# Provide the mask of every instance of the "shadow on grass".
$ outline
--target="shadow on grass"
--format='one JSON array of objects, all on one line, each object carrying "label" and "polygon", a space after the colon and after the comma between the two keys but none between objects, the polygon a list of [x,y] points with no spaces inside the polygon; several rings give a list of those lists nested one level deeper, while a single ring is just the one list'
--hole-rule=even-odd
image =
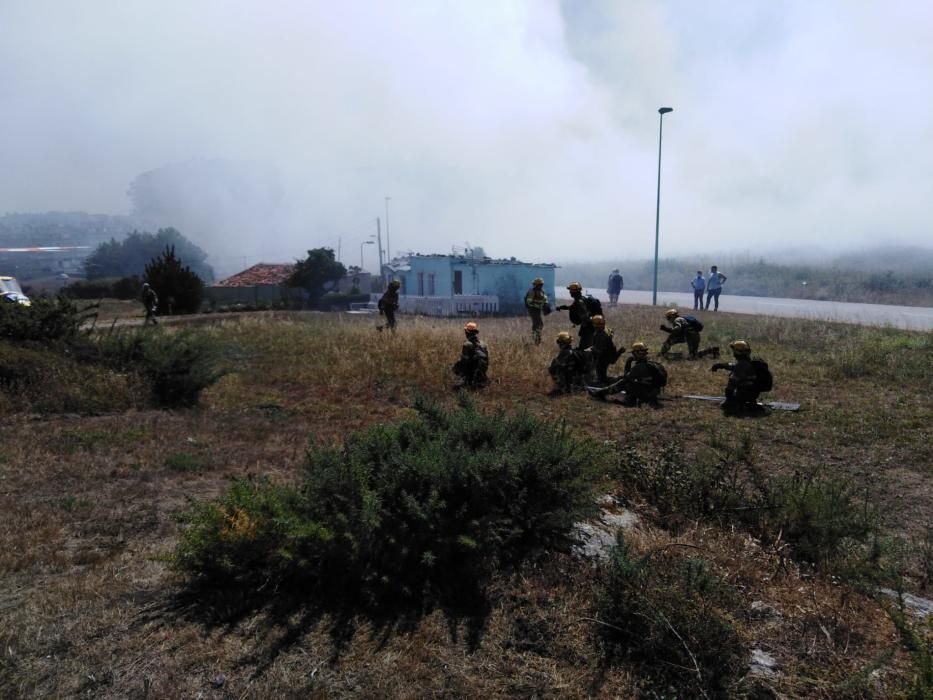
[{"label": "shadow on grass", "polygon": [[365,632],[381,650],[396,636],[414,632],[426,618],[439,611],[443,615],[451,642],[464,641],[470,654],[479,648],[492,609],[488,595],[478,582],[470,581],[449,590],[373,604],[336,583],[330,590],[303,590],[295,586],[271,590],[257,590],[248,595],[236,590],[201,589],[194,587],[180,589],[160,604],[156,604],[137,620],[142,624],[168,625],[183,623],[198,625],[207,636],[218,633],[224,636],[245,633],[245,626],[253,622],[250,636],[256,644],[235,664],[239,668],[253,668],[252,678],[260,678],[282,653],[286,653],[316,630],[325,629],[331,642],[330,661],[337,662],[359,634]]}]

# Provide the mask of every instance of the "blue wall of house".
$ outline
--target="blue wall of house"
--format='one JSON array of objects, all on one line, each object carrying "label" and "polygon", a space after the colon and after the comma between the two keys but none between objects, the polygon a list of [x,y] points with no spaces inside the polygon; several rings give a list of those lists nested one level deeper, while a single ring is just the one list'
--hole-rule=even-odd
[{"label": "blue wall of house", "polygon": [[524,313],[524,297],[535,277],[541,277],[545,281],[544,288],[553,306],[555,302],[555,269],[554,265],[526,263],[520,261],[483,259],[474,261],[457,256],[417,255],[408,259],[410,269],[397,272],[394,276],[402,282],[401,294],[416,296],[435,296],[448,297],[454,295],[456,273],[461,273],[461,294],[497,295],[501,312]]}]

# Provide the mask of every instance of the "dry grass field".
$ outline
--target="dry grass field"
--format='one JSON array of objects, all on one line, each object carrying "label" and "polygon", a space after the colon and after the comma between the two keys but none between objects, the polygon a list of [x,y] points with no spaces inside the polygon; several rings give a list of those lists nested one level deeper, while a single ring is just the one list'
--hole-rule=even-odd
[{"label": "dry grass field", "polygon": [[[349,432],[409,418],[416,395],[452,406],[457,399],[450,367],[462,341],[462,321],[401,316],[397,334],[375,332],[376,316],[310,313],[283,315],[257,313],[225,317],[202,327],[224,346],[225,375],[203,394],[198,408],[171,411],[148,408],[130,381],[94,375],[102,390],[120,394],[119,410],[58,412],[44,409],[41,397],[0,394],[0,697],[176,698],[441,697],[675,697],[674,691],[644,682],[635,664],[605,664],[599,652],[592,591],[602,575],[598,563],[569,552],[552,552],[496,578],[488,591],[489,611],[482,623],[439,610],[390,626],[362,617],[338,620],[261,610],[227,620],[201,612],[170,565],[180,528],[176,516],[190,500],[216,497],[236,477],[264,475],[283,483],[294,481],[309,444],[339,444]],[[929,597],[933,588],[933,344],[929,334],[707,312],[702,344],[722,346],[741,336],[771,365],[776,384],[768,399],[801,402],[803,409],[755,418],[723,418],[714,403],[668,400],[662,409],[628,409],[579,394],[550,398],[548,368],[558,330],[570,329],[564,312],[546,318],[545,344],[533,346],[526,318],[477,319],[491,353],[490,386],[472,395],[480,411],[525,412],[564,424],[577,439],[649,455],[673,448],[690,460],[718,450],[740,453],[742,468],[768,477],[813,474],[843,482],[876,513],[885,554],[873,560],[915,593]],[[860,576],[795,562],[781,536],[766,541],[721,520],[662,514],[651,496],[614,472],[599,476],[595,492],[612,495],[642,517],[627,537],[636,551],[690,552],[705,559],[736,597],[731,621],[746,648],[767,651],[779,665],[770,675],[740,674],[726,694],[733,697],[836,698],[928,697],[929,682],[931,622],[911,621],[912,638],[895,624],[897,601],[876,595]],[[617,340],[660,346],[663,308],[627,307],[607,312]],[[710,361],[669,361],[667,395],[720,393],[727,377],[709,372]],[[57,383],[80,382],[80,377],[61,375]]]}]

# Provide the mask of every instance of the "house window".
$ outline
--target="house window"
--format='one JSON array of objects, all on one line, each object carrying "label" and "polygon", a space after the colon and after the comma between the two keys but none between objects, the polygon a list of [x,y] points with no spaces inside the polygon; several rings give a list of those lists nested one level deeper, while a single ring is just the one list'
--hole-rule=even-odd
[{"label": "house window", "polygon": [[463,286],[462,271],[454,271],[454,286],[453,293],[459,295],[463,294]]},{"label": "house window", "polygon": [[418,296],[424,296],[424,272],[418,272],[417,276]]},{"label": "house window", "polygon": [[432,297],[436,295],[435,284],[435,273],[429,273],[428,278],[428,296],[432,296]]}]

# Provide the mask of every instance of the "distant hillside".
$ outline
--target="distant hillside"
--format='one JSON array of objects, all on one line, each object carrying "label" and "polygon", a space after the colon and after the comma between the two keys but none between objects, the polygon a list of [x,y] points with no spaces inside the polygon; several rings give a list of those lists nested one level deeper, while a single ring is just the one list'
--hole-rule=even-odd
[{"label": "distant hillside", "polygon": [[[778,264],[768,262],[762,258],[719,258],[707,261],[668,258],[659,260],[658,286],[661,291],[690,291],[690,283],[699,269],[707,276],[710,264],[714,263],[729,277],[725,288],[729,293],[741,295],[925,306],[933,306],[933,250],[903,247],[871,250],[841,255],[825,263]],[[616,260],[602,263],[562,263],[557,271],[557,283],[560,287],[574,280],[594,289],[604,289],[610,270],[618,267],[623,274],[626,289],[651,290],[653,282],[653,260],[622,261]]]},{"label": "distant hillside", "polygon": [[47,212],[45,213],[10,213],[0,216],[0,247],[51,246],[95,246],[99,243],[115,238],[120,239],[133,230],[141,227],[139,221],[129,216],[114,216],[81,212]]}]

